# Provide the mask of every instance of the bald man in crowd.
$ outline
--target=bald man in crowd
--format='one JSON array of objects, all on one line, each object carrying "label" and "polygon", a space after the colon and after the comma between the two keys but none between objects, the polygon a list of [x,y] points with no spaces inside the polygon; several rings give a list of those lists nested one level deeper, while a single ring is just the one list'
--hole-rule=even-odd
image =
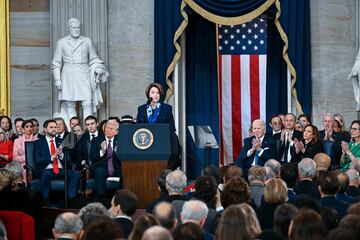
[{"label": "bald man in crowd", "polygon": [[244,139],[244,144],[236,163],[239,166],[243,169],[246,176],[248,171],[251,166],[258,165],[263,166],[267,160],[275,158],[275,148],[276,150],[275,141],[270,137],[265,135],[265,121],[258,119],[253,121],[252,128],[253,136]]}]

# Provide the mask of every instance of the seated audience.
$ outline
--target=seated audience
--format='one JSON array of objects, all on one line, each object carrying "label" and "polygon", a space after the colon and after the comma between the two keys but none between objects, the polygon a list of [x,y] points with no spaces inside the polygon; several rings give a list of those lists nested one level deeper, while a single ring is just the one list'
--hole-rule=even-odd
[{"label": "seated audience", "polygon": [[0,168],[5,166],[8,163],[12,161],[13,155],[13,141],[7,139],[7,136],[5,132],[1,127],[0,130]]},{"label": "seated audience", "polygon": [[260,234],[261,232],[261,228],[256,214],[254,210],[249,204],[245,203],[242,203],[238,205],[245,217],[248,224],[249,229],[248,230],[252,239],[256,239]]},{"label": "seated audience", "polygon": [[222,190],[223,190],[224,185],[233,177],[238,176],[242,178],[248,176],[244,176],[244,174],[241,168],[235,165],[229,165],[231,166],[227,166],[226,171],[225,169],[224,175],[222,179],[223,179],[223,182],[222,189],[219,185],[219,189]]},{"label": "seated audience", "polygon": [[82,239],[83,240],[106,240],[123,239],[124,237],[121,229],[111,218],[104,216],[100,216],[98,217],[97,217],[96,221],[92,221],[87,227],[84,227],[84,233]]},{"label": "seated audience", "polygon": [[90,203],[85,206],[81,208],[78,214],[81,219],[83,223],[84,229],[86,229],[89,224],[93,221],[97,220],[97,219],[105,216],[106,217],[110,217],[110,215],[108,211],[103,204],[102,204],[98,202],[93,202],[95,203]]},{"label": "seated audience", "polygon": [[281,136],[282,126],[283,128],[281,117],[280,119],[279,115],[272,115],[269,120],[269,124],[271,128],[270,132],[267,133],[267,135],[271,137],[275,140],[280,140]]},{"label": "seated audience", "polygon": [[351,130],[351,136],[352,140],[348,143],[344,141],[341,142],[341,145],[343,153],[341,157],[340,164],[341,169],[345,172],[349,167],[350,163],[356,159],[358,157],[360,157],[360,120],[356,120],[352,122],[350,130]]},{"label": "seated audience", "polygon": [[236,204],[245,203],[249,203],[250,199],[250,190],[248,185],[240,176],[236,176],[234,177],[233,177],[225,184],[223,193],[222,198],[222,204],[225,208],[231,205]]},{"label": "seated audience", "polygon": [[122,190],[117,191],[111,202],[111,210],[112,214],[115,218],[115,222],[122,228],[123,232],[125,238],[129,238],[128,237],[133,228],[133,222],[131,218],[132,215],[136,212],[138,201],[137,196],[132,192],[126,189],[122,189]]},{"label": "seated audience", "polygon": [[304,194],[319,200],[321,196],[317,186],[313,181],[313,180],[316,175],[316,165],[314,161],[309,158],[305,158],[299,162],[298,166],[298,170],[299,182],[294,186],[294,190],[296,194],[301,195],[299,194]]},{"label": "seated audience", "polygon": [[195,190],[194,197],[199,200],[205,203],[209,210],[204,226],[204,230],[212,234],[215,233],[218,222],[218,214],[216,209],[222,208],[218,211],[220,211],[223,209],[221,205],[221,200],[217,198],[218,194],[217,183],[212,176],[199,176],[195,182]]},{"label": "seated audience", "polygon": [[39,138],[43,136],[43,135],[39,133],[39,123],[37,119],[33,118],[29,119],[32,121],[33,125],[33,135],[37,138]]},{"label": "seated audience", "polygon": [[8,141],[9,140],[13,141],[15,138],[16,137],[13,131],[12,130],[12,124],[11,119],[7,116],[0,116],[0,128],[2,128],[5,133],[5,137]]},{"label": "seated audience", "polygon": [[347,189],[346,190],[346,194],[349,196],[353,197],[353,198],[358,196],[359,194],[359,185],[360,181],[359,174],[358,172],[352,169],[350,169],[345,173],[348,175],[349,179],[349,185]]},{"label": "seated audience", "polygon": [[280,162],[274,159],[270,159],[265,163],[264,167],[266,167],[270,168],[274,175],[275,176],[273,177],[280,178],[281,166]]},{"label": "seated audience", "polygon": [[217,240],[228,239],[248,240],[252,238],[252,233],[251,229],[252,227],[248,221],[248,219],[244,212],[239,205],[232,205],[225,209],[223,213],[220,218],[218,227],[216,231],[215,237]]},{"label": "seated audience", "polygon": [[248,138],[244,138],[244,143],[241,151],[236,162],[237,165],[241,167],[244,171],[246,176],[249,168],[254,165],[259,165],[263,166],[268,159],[272,159],[276,157],[276,148],[275,141],[270,137],[265,135],[265,122],[259,119],[253,121],[252,126],[253,136]]},{"label": "seated audience", "polygon": [[70,239],[77,240],[81,238],[83,231],[83,224],[79,216],[75,214],[70,212],[65,212],[67,213],[60,214],[56,219],[54,224],[53,233],[55,239],[57,240],[61,240]]},{"label": "seated audience", "polygon": [[318,177],[320,172],[324,172],[328,170],[331,164],[331,160],[329,156],[327,154],[323,153],[319,153],[315,155],[313,160],[314,160],[316,164],[317,173]]},{"label": "seated audience", "polygon": [[83,134],[84,133],[82,127],[80,125],[76,125],[73,127],[73,131],[76,136],[77,140],[79,140]]},{"label": "seated audience", "polygon": [[160,224],[161,225],[167,229],[172,232],[176,227],[178,222],[176,217],[175,212],[171,204],[167,202],[159,202],[155,207],[153,211],[155,218],[159,220]]},{"label": "seated audience", "polygon": [[104,125],[105,127],[104,135],[100,134],[91,141],[91,145],[90,156],[92,164],[94,164],[92,170],[94,174],[95,182],[95,188],[97,197],[104,198],[107,194],[106,179],[109,177],[118,177],[119,181],[118,185],[120,190],[123,186],[123,180],[121,162],[117,155],[114,151],[116,152],[117,146],[117,137],[118,132],[119,124],[114,122],[108,122]]},{"label": "seated audience", "polygon": [[14,140],[19,137],[23,135],[24,131],[23,127],[22,126],[22,125],[24,121],[24,119],[22,118],[16,118],[14,121],[15,128],[16,132],[15,131],[15,136]]},{"label": "seated audience", "polygon": [[326,235],[325,228],[320,215],[313,210],[304,208],[306,209],[300,209],[294,217],[292,222],[289,228],[289,240],[307,240],[312,239],[321,240],[325,239]]},{"label": "seated audience", "polygon": [[350,205],[347,211],[348,214],[352,214],[359,215],[360,217],[360,202],[356,202],[358,203],[354,203]]},{"label": "seated audience", "polygon": [[349,205],[349,204],[346,203],[342,201],[336,200],[335,196],[340,187],[339,181],[335,173],[333,172],[326,172],[320,177],[319,182],[319,188],[321,195],[320,203],[322,207],[327,207],[335,209],[337,211],[339,218],[343,218],[346,214],[346,211]]},{"label": "seated audience", "polygon": [[355,236],[353,236],[353,234],[346,229],[342,228],[338,228],[331,230],[328,234],[326,239],[329,240],[345,240],[343,239],[350,240],[356,240]]},{"label": "seated audience", "polygon": [[[198,200],[190,200],[186,202],[185,202],[182,208],[181,213],[181,222],[184,224],[190,222],[194,223],[198,225],[203,229],[204,229],[204,225],[208,214],[208,208],[205,203],[202,202]],[[205,231],[205,238],[208,239],[213,239],[213,235]]]},{"label": "seated audience", "polygon": [[296,117],[295,115],[291,113],[287,113],[284,118],[284,126],[285,128],[281,136],[281,143],[282,141],[280,152],[278,158],[282,163],[288,163],[293,161],[292,157],[294,156],[295,152],[294,140],[296,139],[299,141],[301,140],[303,136],[302,132],[295,130],[295,125]]},{"label": "seated audience", "polygon": [[73,129],[74,129],[75,126],[80,125],[80,121],[79,117],[75,116],[71,118],[70,119],[70,128]]},{"label": "seated audience", "polygon": [[347,214],[339,223],[338,228],[341,229],[345,229],[355,237],[355,239],[358,239],[360,235],[360,217],[359,215],[351,214]]},{"label": "seated audience", "polygon": [[280,176],[281,174],[281,179],[286,183],[288,190],[288,202],[294,202],[297,196],[293,189],[295,185],[297,180],[298,172],[297,165],[293,163],[288,163],[290,164],[286,164],[282,165],[281,171]]},{"label": "seated audience", "polygon": [[340,132],[346,142],[349,142],[351,138],[351,136],[349,132],[347,131],[346,130],[345,124],[345,120],[342,114],[338,113],[334,114],[334,120],[338,122],[340,126],[340,129],[339,134]]},{"label": "seated audience", "polygon": [[277,207],[278,206],[284,203],[288,200],[287,193],[287,188],[286,184],[282,179],[272,178],[266,182],[264,193],[264,201],[260,208],[256,209],[256,211],[262,230],[269,229],[273,227],[273,223],[274,213]]},{"label": "seated audience", "polygon": [[273,229],[280,234],[285,240],[288,236],[288,230],[291,223],[295,215],[297,214],[298,210],[294,205],[287,203],[285,203],[278,206],[277,207],[274,213]]},{"label": "seated audience", "polygon": [[183,239],[190,240],[204,240],[204,234],[200,226],[197,224],[191,222],[187,222],[189,223],[182,224],[177,227],[176,228],[172,234],[174,240],[185,240]]},{"label": "seated audience", "polygon": [[304,114],[300,114],[297,119],[297,120],[302,122],[303,123],[304,127],[310,124],[312,124],[311,119],[312,118],[308,115]]},{"label": "seated audience", "polygon": [[142,240],[171,240],[173,239],[172,236],[168,230],[161,226],[152,226],[144,232],[144,234],[142,238]]},{"label": "seated audience", "polygon": [[313,125],[310,124],[305,127],[302,140],[296,140],[294,141],[295,149],[295,153],[293,157],[293,161],[298,163],[301,159],[306,158],[314,158],[315,155],[321,152],[323,152],[323,146],[321,140],[320,142],[319,133],[317,127]]},{"label": "seated audience", "polygon": [[254,166],[249,169],[248,176],[250,192],[250,196],[251,200],[255,203],[256,207],[260,207],[264,192],[266,177],[266,171],[264,167],[256,166]]},{"label": "seated audience", "polygon": [[[35,173],[37,177],[41,180],[41,191],[44,199],[45,205],[49,205],[49,202],[51,183],[50,183],[52,179],[64,179],[64,171],[65,161],[64,156],[62,151],[56,143],[55,137],[57,132],[57,125],[55,120],[46,120],[43,125],[45,132],[46,136],[41,138],[34,142],[34,161],[37,168]],[[72,169],[71,161],[67,164],[68,168],[67,174],[68,176],[68,188],[69,198],[74,198],[76,197],[80,176],[78,172]]]},{"label": "seated audience", "polygon": [[300,132],[304,132],[305,124],[304,126],[303,122],[298,120],[298,121],[295,122],[295,128],[294,129]]},{"label": "seated audience", "polygon": [[128,239],[131,240],[141,240],[145,231],[153,226],[155,226],[160,225],[159,221],[153,215],[149,214],[145,214],[143,215],[142,215],[137,219],[135,223],[132,231]]},{"label": "seated audience", "polygon": [[25,143],[27,142],[31,142],[37,140],[37,137],[33,135],[33,122],[30,120],[26,120],[22,122],[22,128],[24,129],[24,133],[16,139],[15,140],[13,148],[13,160],[21,164],[22,169],[22,173],[24,181],[25,183],[26,181],[26,170],[24,167],[26,163],[25,148]]},{"label": "seated audience", "polygon": [[324,149],[324,153],[325,153],[329,156],[332,161],[331,166],[336,167],[340,165],[339,160],[341,157],[342,152],[341,145],[341,141],[348,141],[347,139],[343,138],[342,134],[338,133],[333,130],[333,125],[334,119],[333,115],[329,113],[325,113],[323,117],[323,130],[319,131],[320,138],[323,143]]},{"label": "seated audience", "polygon": [[346,194],[346,190],[348,189],[350,181],[348,176],[346,173],[342,172],[338,172],[337,175],[337,176],[339,183],[339,189],[336,194],[336,200],[342,201],[347,203],[350,204],[354,202],[353,197],[349,196]]},{"label": "seated audience", "polygon": [[169,194],[166,188],[166,179],[167,175],[172,171],[169,169],[165,169],[161,171],[160,174],[157,178],[157,183],[158,189],[160,192],[160,197],[148,203],[147,208],[148,209],[146,209],[148,213],[152,213],[153,211],[154,206],[158,204],[160,202],[165,201],[166,198],[168,198]]}]

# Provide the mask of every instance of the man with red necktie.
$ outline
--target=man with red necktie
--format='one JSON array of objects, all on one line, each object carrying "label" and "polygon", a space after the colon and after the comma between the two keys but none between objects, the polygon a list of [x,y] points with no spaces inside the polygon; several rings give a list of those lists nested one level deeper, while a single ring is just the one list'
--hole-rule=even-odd
[{"label": "man with red necktie", "polygon": [[[41,181],[41,190],[45,201],[45,205],[49,203],[50,190],[51,186],[50,181],[53,179],[64,179],[64,163],[62,150],[56,146],[55,138],[57,129],[57,125],[55,120],[46,120],[43,125],[45,134],[45,137],[41,138],[34,142],[34,161],[37,168],[36,171],[36,175]],[[78,183],[79,183],[80,175],[77,171],[68,168],[68,180],[69,178],[68,186],[69,198],[75,198],[77,193]],[[67,166],[72,166],[69,162]]]}]

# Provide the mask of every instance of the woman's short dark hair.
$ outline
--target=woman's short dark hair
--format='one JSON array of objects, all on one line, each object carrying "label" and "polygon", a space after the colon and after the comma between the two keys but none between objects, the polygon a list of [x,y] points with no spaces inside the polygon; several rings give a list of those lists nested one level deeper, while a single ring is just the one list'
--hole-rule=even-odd
[{"label": "woman's short dark hair", "polygon": [[156,88],[157,88],[161,97],[164,96],[164,90],[161,84],[157,83],[153,83],[149,84],[145,91],[145,94],[148,99],[149,97],[149,95],[151,88],[155,87]]},{"label": "woman's short dark hair", "polygon": [[274,230],[280,234],[285,238],[289,237],[288,236],[288,229],[292,220],[298,211],[298,209],[293,205],[288,203],[284,203],[284,204],[279,205],[276,209],[274,213],[274,219],[273,224]]},{"label": "woman's short dark hair", "polygon": [[195,184],[195,192],[194,196],[198,199],[204,202],[208,205],[210,205],[215,206],[215,202],[217,190],[217,183],[213,177],[211,176],[200,176],[196,179]]},{"label": "woman's short dark hair", "polygon": [[24,120],[22,124],[22,128],[25,128],[25,125],[30,123],[32,126],[34,125],[32,120],[30,119],[26,119],[28,120]]}]

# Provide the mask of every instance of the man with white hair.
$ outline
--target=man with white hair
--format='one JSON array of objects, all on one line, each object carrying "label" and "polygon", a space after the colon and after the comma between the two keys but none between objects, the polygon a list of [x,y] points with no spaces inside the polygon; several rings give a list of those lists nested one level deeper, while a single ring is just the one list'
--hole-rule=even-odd
[{"label": "man with white hair", "polygon": [[309,196],[315,199],[320,200],[321,196],[317,186],[313,181],[313,179],[316,175],[317,170],[316,169],[316,162],[309,158],[305,158],[299,162],[298,167],[299,182],[294,186],[294,192],[299,195],[304,194]]},{"label": "man with white hair", "polygon": [[265,163],[264,167],[266,167],[270,169],[273,173],[276,178],[280,178],[281,169],[281,165],[280,162],[274,159],[270,159]]},{"label": "man with white hair", "polygon": [[252,126],[252,130],[253,136],[244,139],[244,144],[236,163],[239,166],[243,169],[246,176],[248,171],[251,166],[258,165],[263,166],[265,162],[269,159],[275,158],[275,154],[276,148],[275,141],[270,137],[265,135],[265,121],[258,119],[253,121]]},{"label": "man with white hair", "polygon": [[70,239],[77,240],[81,238],[83,231],[83,223],[79,216],[73,213],[69,212],[64,212],[66,213],[61,214],[56,218],[53,230],[53,234],[55,239],[58,240],[68,240]]},{"label": "man with white hair", "polygon": [[[192,223],[194,223],[198,225],[203,229],[209,210],[206,204],[203,202],[199,200],[190,200],[186,202],[185,202],[182,208],[181,215],[181,220],[183,224],[191,222]],[[214,236],[209,233],[205,231],[204,230],[205,238],[206,239],[214,239]]]}]

